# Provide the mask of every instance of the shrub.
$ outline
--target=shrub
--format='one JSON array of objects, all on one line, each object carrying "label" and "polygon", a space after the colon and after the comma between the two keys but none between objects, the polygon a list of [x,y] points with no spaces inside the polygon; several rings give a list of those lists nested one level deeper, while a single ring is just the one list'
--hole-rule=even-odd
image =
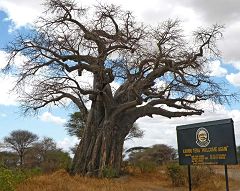
[{"label": "shrub", "polygon": [[103,177],[108,178],[113,178],[117,177],[117,173],[115,169],[111,167],[105,167],[103,170]]},{"label": "shrub", "polygon": [[0,190],[3,191],[14,191],[17,184],[18,184],[27,178],[26,174],[23,172],[19,170],[14,170],[16,171],[11,170],[1,167],[0,170]]},{"label": "shrub", "polygon": [[181,186],[185,185],[186,180],[186,176],[183,167],[182,167],[175,163],[174,163],[167,165],[167,173],[171,180],[173,185],[176,186]]},{"label": "shrub", "polygon": [[[206,166],[200,165],[198,166],[191,166],[191,176],[192,186],[196,187],[200,186],[209,181],[212,175],[214,175],[214,171],[212,170],[210,166]],[[167,173],[171,180],[173,185],[176,186],[181,186],[185,185],[187,180],[188,180],[188,176],[187,169],[175,163],[174,163],[167,166]]]},{"label": "shrub", "polygon": [[206,166],[200,165],[202,166],[191,166],[191,172],[192,186],[197,187],[202,185],[210,179],[210,178],[214,173],[210,166]]}]

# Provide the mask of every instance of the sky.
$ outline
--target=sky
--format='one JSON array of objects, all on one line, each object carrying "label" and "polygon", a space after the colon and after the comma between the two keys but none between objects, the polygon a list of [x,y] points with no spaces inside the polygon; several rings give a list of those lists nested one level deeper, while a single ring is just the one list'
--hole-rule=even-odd
[{"label": "sky", "polygon": [[[228,88],[232,91],[240,91],[240,55],[239,51],[240,39],[240,0],[200,0],[196,1],[192,0],[153,0],[149,1],[137,0],[103,0],[98,2],[107,2],[122,6],[123,9],[132,11],[138,21],[147,24],[155,25],[169,18],[181,20],[184,31],[188,34],[200,27],[206,27],[216,23],[225,25],[224,35],[223,39],[219,41],[218,46],[221,52],[222,59],[211,62],[209,68],[214,79],[220,82],[223,81],[228,83]],[[10,92],[14,85],[14,77],[0,73],[0,141],[12,131],[19,129],[28,130],[42,137],[46,136],[54,138],[58,145],[60,147],[67,151],[73,145],[78,142],[77,138],[68,136],[66,131],[64,125],[69,118],[69,114],[75,111],[73,107],[45,109],[36,116],[32,117],[23,116],[20,111],[17,96]],[[138,125],[144,132],[144,138],[130,140],[125,143],[125,147],[129,148],[133,146],[150,146],[154,144],[166,144],[177,148],[176,130],[176,126],[186,124],[228,118],[233,118],[235,127],[236,144],[240,146],[240,106],[239,102],[232,102],[231,105],[219,105],[207,100],[200,103],[200,107],[204,108],[205,112],[202,116],[194,116],[169,119],[159,116],[154,116],[154,118],[145,117],[137,121]],[[6,65],[6,53],[4,49],[8,42],[12,41],[14,36],[18,32],[27,32],[36,19],[43,11],[43,0],[0,0],[0,69]],[[98,1],[93,0],[83,1],[75,0],[80,4],[86,6],[90,6]],[[18,58],[16,62],[22,63],[22,58]]]}]

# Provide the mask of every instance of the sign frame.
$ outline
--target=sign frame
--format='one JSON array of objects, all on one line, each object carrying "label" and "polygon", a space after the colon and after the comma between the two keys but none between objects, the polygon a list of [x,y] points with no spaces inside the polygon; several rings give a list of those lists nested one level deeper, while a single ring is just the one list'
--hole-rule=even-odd
[{"label": "sign frame", "polygon": [[210,121],[177,126],[176,131],[177,129],[177,136],[179,160],[179,165],[225,165],[229,164],[234,165],[238,164],[235,138],[233,120],[231,119],[224,119],[220,120]]},{"label": "sign frame", "polygon": [[[224,165],[225,176],[226,186],[226,191],[229,191],[229,185],[227,167],[228,164],[235,165],[239,164],[238,163],[236,146],[233,119],[225,119],[192,124],[177,126],[176,131],[177,129],[177,139],[179,159],[179,165],[188,165],[188,175],[189,191],[192,190],[191,171],[190,167],[195,161],[196,165],[206,165],[205,159],[209,161],[209,153],[214,153],[221,152],[226,154],[214,155],[216,154],[210,155],[210,160],[212,156],[217,157],[211,160],[216,161],[217,165]],[[180,131],[184,131],[185,130],[195,131],[195,135],[191,132],[192,137],[195,137],[195,143],[192,145],[196,145],[200,148],[195,149],[190,147],[192,146],[188,144],[186,145],[190,148],[186,148],[185,153],[181,153],[180,148],[184,147],[184,145],[181,145],[181,135]],[[218,126],[217,132],[224,128],[229,128],[231,132],[228,132],[224,129],[223,133],[231,133],[220,137],[221,138],[227,138],[231,137],[230,142],[223,142],[226,146],[221,148],[221,140],[219,145],[219,141],[214,142],[215,136],[211,144],[212,135],[210,137],[209,128],[214,128],[211,126]],[[194,151],[196,151],[195,153],[202,153],[201,157],[197,157],[194,159]],[[191,160],[183,160],[187,157],[191,157]],[[230,143],[232,145],[229,147],[227,147],[226,143]],[[226,155],[227,157],[232,156],[228,161],[228,157],[226,160]],[[227,155],[229,150],[230,150],[230,156]],[[204,156],[206,155],[208,152],[208,156]],[[185,136],[185,141],[187,140]],[[186,154],[184,159],[184,154]],[[214,144],[218,143],[217,145]],[[213,161],[214,166],[215,165]],[[210,164],[212,163],[207,163]]]}]

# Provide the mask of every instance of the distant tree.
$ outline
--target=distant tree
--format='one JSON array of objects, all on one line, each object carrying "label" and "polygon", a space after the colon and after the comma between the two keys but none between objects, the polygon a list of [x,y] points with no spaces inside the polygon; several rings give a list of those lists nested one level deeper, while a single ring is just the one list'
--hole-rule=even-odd
[{"label": "distant tree", "polygon": [[125,140],[128,140],[134,138],[142,138],[144,135],[144,131],[140,129],[140,127],[136,124],[138,123],[134,123],[128,134],[125,138]]},{"label": "distant tree", "polygon": [[37,135],[25,130],[14,130],[16,131],[12,131],[8,137],[7,135],[4,139],[4,143],[6,144],[6,147],[10,148],[15,151],[16,151],[19,157],[20,166],[22,166],[24,162],[24,157],[26,153],[27,150],[38,140],[38,136]]},{"label": "distant tree", "polygon": [[176,150],[173,148],[164,144],[157,144],[159,145],[154,145],[151,147],[138,150],[133,149],[134,153],[133,151],[129,156],[129,161],[133,162],[142,161],[149,161],[154,162],[158,164],[163,164],[168,161],[175,159],[176,155]]},{"label": "distant tree", "polygon": [[56,143],[52,138],[48,137],[44,137],[44,138],[37,142],[33,144],[31,148],[30,147],[25,157],[25,167],[32,168],[36,167],[40,168],[43,172],[52,172],[59,169],[68,169],[70,164],[71,164],[71,159],[68,153],[63,151],[57,147]]},{"label": "distant tree", "polygon": [[80,140],[82,137],[84,129],[86,126],[86,120],[82,112],[75,112],[71,114],[70,113],[70,118],[65,125],[67,131],[70,136],[75,136],[79,138]]},{"label": "distant tree", "polygon": [[[82,138],[84,129],[86,126],[86,119],[83,114],[84,113],[79,112],[75,112],[71,114],[70,113],[70,118],[65,125],[67,131],[70,136],[75,136],[79,138],[80,139]],[[125,138],[125,140],[128,140],[134,138],[141,138],[144,136],[144,132],[139,127],[136,123],[134,123],[128,134]]]},{"label": "distant tree", "polygon": [[53,172],[60,169],[64,169],[69,170],[72,160],[70,156],[69,157],[69,153],[65,152],[60,149],[55,149],[57,150],[48,151],[45,156],[44,160],[41,164],[41,166],[40,166],[43,172]]},{"label": "distant tree", "polygon": [[34,144],[34,148],[36,148],[38,152],[42,159],[43,161],[45,157],[45,155],[46,155],[48,151],[52,151],[57,150],[57,146],[56,143],[52,138],[48,137],[44,137],[42,140]]},{"label": "distant tree", "polygon": [[30,167],[36,167],[36,166],[40,167],[43,162],[44,162],[47,155],[49,151],[54,151],[58,150],[56,143],[52,138],[48,137],[43,137],[43,139],[33,144],[31,148],[29,150],[26,156],[25,163],[28,163],[24,165]]}]

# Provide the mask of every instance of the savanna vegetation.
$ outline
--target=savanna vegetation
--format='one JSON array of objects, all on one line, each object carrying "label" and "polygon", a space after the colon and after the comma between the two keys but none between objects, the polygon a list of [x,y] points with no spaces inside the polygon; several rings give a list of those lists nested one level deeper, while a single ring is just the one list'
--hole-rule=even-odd
[{"label": "savanna vegetation", "polygon": [[11,132],[9,136],[4,137],[0,152],[0,190],[7,191],[15,190],[16,186],[20,183],[33,176],[45,174],[54,172],[58,170],[65,169],[66,171],[70,168],[71,160],[69,153],[62,151],[62,149],[58,148],[55,141],[49,137],[44,137],[41,139],[35,134],[25,130],[16,130]]},{"label": "savanna vegetation", "polygon": [[[188,185],[187,168],[183,166],[179,166],[175,149],[167,145],[162,144],[149,147],[134,147],[124,152],[129,156],[123,162],[121,168],[121,178],[116,178],[115,170],[109,169],[105,169],[103,173],[105,178],[102,179],[79,176],[69,176],[69,170],[71,159],[68,154],[57,147],[53,139],[46,137],[40,139],[34,134],[30,132],[22,130],[18,130],[10,133],[10,135],[5,137],[2,145],[6,150],[0,152],[0,191],[36,191],[40,190],[55,191],[68,191],[72,190],[87,191],[91,191],[100,190],[104,191],[111,190],[115,191],[140,190],[144,191],[149,190],[170,191],[175,188],[175,190],[186,190]],[[192,181],[194,189],[198,191],[217,190],[224,189],[225,184],[223,175],[216,173],[216,169],[219,170],[219,167],[201,166],[194,166],[192,169]],[[23,156],[18,153],[14,146],[13,148],[8,143],[10,137],[13,139],[12,142],[19,142],[17,149],[21,145],[26,145],[26,140],[23,134],[34,136],[34,142],[25,147]],[[232,188],[236,188],[237,183],[231,179],[230,184]],[[17,140],[13,135],[16,135]]]}]

